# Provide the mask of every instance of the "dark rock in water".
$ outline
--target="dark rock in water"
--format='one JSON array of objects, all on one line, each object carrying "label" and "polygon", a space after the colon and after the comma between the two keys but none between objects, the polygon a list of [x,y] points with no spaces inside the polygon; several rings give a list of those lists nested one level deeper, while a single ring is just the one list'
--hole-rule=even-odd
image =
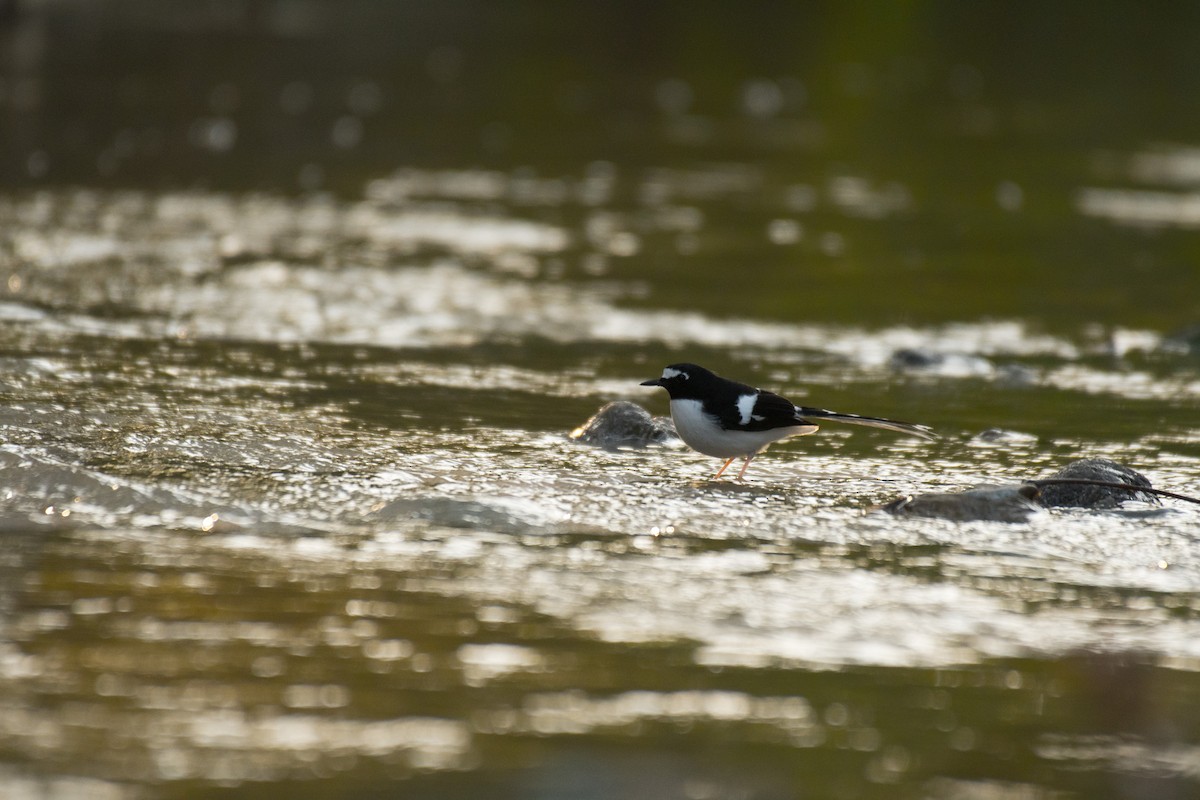
[{"label": "dark rock in water", "polygon": [[1000,428],[990,428],[982,431],[971,440],[970,444],[981,446],[1006,446],[1029,445],[1037,442],[1037,437],[1031,434]]},{"label": "dark rock in water", "polygon": [[1200,325],[1193,325],[1179,330],[1165,338],[1163,342],[1164,349],[1183,353],[1200,354]]},{"label": "dark rock in water", "polygon": [[889,360],[889,365],[894,369],[923,369],[937,366],[944,362],[945,357],[938,353],[924,349],[902,348],[894,351]]},{"label": "dark rock in water", "polygon": [[[980,487],[966,491],[950,493],[933,493],[902,497],[880,508],[893,514],[958,521],[987,520],[1009,522],[1021,522],[1041,507],[1078,507],[1096,509],[1116,509],[1123,501],[1133,499],[1158,503],[1152,494],[1111,487],[1086,484],[1059,484],[1041,485],[1036,481],[1024,484]],[[1136,471],[1106,459],[1083,459],[1072,463],[1046,480],[1078,480],[1125,484],[1153,489],[1149,480]]]},{"label": "dark rock in water", "polygon": [[885,505],[880,509],[901,516],[910,516],[958,521],[976,521],[1024,522],[1029,515],[1040,509],[1035,501],[1039,490],[1028,483],[996,486],[985,486],[960,492],[948,493],[932,493],[903,497]]},{"label": "dark rock in water", "polygon": [[927,349],[902,348],[894,351],[889,360],[889,366],[895,370],[927,373],[944,376],[967,377],[995,377],[996,369],[988,359],[975,355],[960,353],[941,353]]},{"label": "dark rock in water", "polygon": [[[1042,486],[1040,502],[1048,507],[1117,508],[1123,501],[1134,500],[1149,502],[1159,502],[1152,494],[1107,487],[1088,485],[1052,485]],[[1107,459],[1083,459],[1071,463],[1048,478],[1052,480],[1070,479],[1100,481],[1125,484],[1147,488],[1153,488],[1151,483],[1146,477],[1134,470]]]},{"label": "dark rock in water", "polygon": [[503,533],[524,533],[535,527],[535,523],[503,509],[482,502],[453,498],[426,496],[396,499],[372,511],[368,517],[374,521],[394,522],[399,521],[412,521],[425,522],[441,527],[487,530]]},{"label": "dark rock in water", "polygon": [[569,434],[571,439],[607,449],[615,449],[619,447],[644,447],[654,444],[662,444],[678,438],[670,418],[652,416],[643,407],[628,401],[615,401],[604,406],[588,420]]},{"label": "dark rock in water", "polygon": [[994,378],[999,383],[1007,386],[1018,387],[1026,387],[1035,385],[1038,381],[1038,373],[1034,370],[1024,366],[1015,364],[1007,364],[999,367]]}]

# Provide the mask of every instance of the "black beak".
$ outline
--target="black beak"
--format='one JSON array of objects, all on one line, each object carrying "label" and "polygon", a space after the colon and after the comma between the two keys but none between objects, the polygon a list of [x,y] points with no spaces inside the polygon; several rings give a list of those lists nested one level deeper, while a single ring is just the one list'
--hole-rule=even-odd
[{"label": "black beak", "polygon": [[639,385],[644,386],[662,386],[661,378],[657,379],[653,379],[641,382]]}]

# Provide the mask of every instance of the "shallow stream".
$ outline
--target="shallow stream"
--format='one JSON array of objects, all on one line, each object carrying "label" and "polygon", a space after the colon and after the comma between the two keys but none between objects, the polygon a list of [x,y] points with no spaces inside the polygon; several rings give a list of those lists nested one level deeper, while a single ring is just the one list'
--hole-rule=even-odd
[{"label": "shallow stream", "polygon": [[[1037,137],[1029,162],[1015,158],[1012,138],[965,128],[968,111],[1024,119],[984,88],[916,96],[949,111],[941,131],[947,159],[990,165],[970,174],[913,158],[889,170],[870,139],[859,162],[824,143],[839,123],[820,118],[821,80],[810,78],[812,109],[791,110],[786,79],[747,82],[726,114],[680,111],[678,93],[706,90],[644,67],[661,80],[647,97],[648,128],[599,107],[612,130],[651,140],[637,161],[584,152],[482,167],[477,152],[439,154],[449,165],[387,163],[346,189],[152,183],[77,172],[0,191],[0,781],[17,798],[367,797],[496,798],[1188,798],[1200,793],[1200,509],[1176,501],[1037,513],[1021,524],[896,518],[873,507],[904,495],[1045,477],[1077,457],[1107,457],[1141,471],[1159,488],[1200,495],[1200,343],[1184,329],[1200,319],[1195,233],[1196,149],[1122,133],[1109,148]],[[937,443],[837,426],[771,448],[741,482],[709,480],[718,462],[676,446],[605,451],[568,440],[568,432],[614,398],[666,414],[666,394],[637,385],[683,359],[780,392],[803,404],[922,422],[942,434]],[[928,65],[927,88],[992,74],[984,53],[981,67]],[[145,34],[142,21],[119,18],[110,36]],[[253,165],[253,138],[228,155]],[[375,85],[386,118],[389,83]]]}]

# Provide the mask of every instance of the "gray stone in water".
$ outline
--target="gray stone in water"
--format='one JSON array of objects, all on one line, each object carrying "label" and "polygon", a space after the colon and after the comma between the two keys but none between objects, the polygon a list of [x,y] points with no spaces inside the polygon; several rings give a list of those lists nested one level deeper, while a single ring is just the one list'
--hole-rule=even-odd
[{"label": "gray stone in water", "polygon": [[535,524],[503,509],[478,501],[444,497],[424,496],[420,497],[396,499],[371,512],[369,518],[375,521],[412,521],[425,522],[441,527],[488,530],[503,533],[524,533],[534,528]]},{"label": "gray stone in water", "polygon": [[907,369],[922,369],[935,367],[944,362],[945,358],[942,354],[926,349],[903,348],[893,351],[888,364],[894,369],[900,370]]},{"label": "gray stone in water", "polygon": [[1040,510],[1034,499],[1038,496],[1038,489],[1028,483],[996,486],[984,486],[960,492],[946,493],[930,493],[900,498],[880,508],[896,515],[943,519],[954,521],[976,521],[1024,522],[1030,514]]},{"label": "gray stone in water", "polygon": [[[995,486],[984,486],[960,492],[934,493],[902,497],[880,508],[893,514],[958,521],[987,520],[1009,522],[1021,522],[1041,507],[1077,507],[1095,509],[1111,509],[1130,499],[1158,502],[1154,495],[1115,488],[1090,485],[1049,485],[1040,487],[1032,483]],[[1138,472],[1107,459],[1085,459],[1072,462],[1050,478],[1100,481],[1152,488],[1150,481]]]},{"label": "gray stone in water", "polygon": [[[1117,507],[1125,500],[1137,500],[1147,502],[1159,502],[1153,494],[1131,492],[1127,490],[1089,485],[1048,485],[1041,488],[1040,502],[1047,507],[1075,507],[1108,509]],[[1083,459],[1071,463],[1049,477],[1053,479],[1079,479],[1128,484],[1153,489],[1151,482],[1142,474],[1130,468],[1107,459]]]},{"label": "gray stone in water", "polygon": [[998,373],[996,367],[987,359],[981,356],[964,353],[941,353],[925,348],[903,348],[893,351],[888,363],[892,369],[899,371],[927,373],[937,375],[965,377],[996,377]]},{"label": "gray stone in water", "polygon": [[1193,325],[1179,330],[1165,338],[1163,342],[1163,348],[1170,351],[1194,354],[1200,354],[1200,325]]},{"label": "gray stone in water", "polygon": [[1031,434],[1000,428],[990,428],[982,431],[971,440],[972,445],[1006,445],[1010,446],[1031,444],[1037,442],[1037,437]]},{"label": "gray stone in water", "polygon": [[571,439],[607,449],[615,449],[621,447],[644,447],[654,444],[663,444],[678,438],[670,418],[653,416],[642,407],[629,401],[616,401],[607,404],[600,409],[588,420],[569,434]]}]

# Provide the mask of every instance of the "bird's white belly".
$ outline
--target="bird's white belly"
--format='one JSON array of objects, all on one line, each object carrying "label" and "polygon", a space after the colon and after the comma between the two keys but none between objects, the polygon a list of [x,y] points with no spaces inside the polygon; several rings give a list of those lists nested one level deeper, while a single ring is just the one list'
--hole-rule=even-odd
[{"label": "bird's white belly", "polygon": [[719,458],[753,455],[769,444],[789,436],[810,433],[816,430],[816,426],[804,426],[786,427],[763,431],[732,431],[723,429],[716,418],[705,414],[700,401],[692,399],[670,400],[671,415],[678,433],[687,445],[700,453]]}]

